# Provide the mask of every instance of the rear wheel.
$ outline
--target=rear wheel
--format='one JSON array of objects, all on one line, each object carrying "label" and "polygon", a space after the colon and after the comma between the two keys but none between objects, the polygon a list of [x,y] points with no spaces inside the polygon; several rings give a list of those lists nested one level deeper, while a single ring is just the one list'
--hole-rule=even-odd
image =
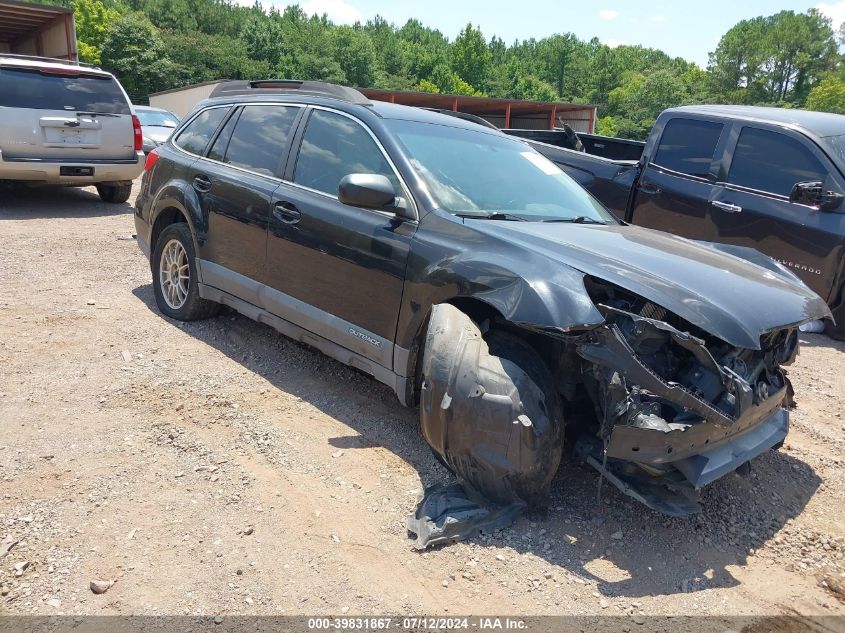
[{"label": "rear wheel", "polygon": [[219,304],[202,298],[199,295],[194,247],[190,231],[186,223],[176,223],[168,226],[162,231],[156,243],[151,260],[154,293],[158,307],[166,315],[172,318],[185,321],[204,319],[215,315],[219,310]]},{"label": "rear wheel", "polygon": [[132,183],[128,181],[126,182],[121,182],[115,185],[110,185],[100,184],[96,186],[99,196],[104,202],[111,203],[123,203],[128,200],[131,192]]}]

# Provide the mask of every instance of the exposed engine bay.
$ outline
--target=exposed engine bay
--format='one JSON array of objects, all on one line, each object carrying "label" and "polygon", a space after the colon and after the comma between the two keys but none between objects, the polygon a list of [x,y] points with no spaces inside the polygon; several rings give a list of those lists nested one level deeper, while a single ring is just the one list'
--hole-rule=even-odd
[{"label": "exposed engine bay", "polygon": [[[763,334],[758,350],[734,347],[682,320],[659,306],[605,283],[589,282],[588,290],[607,322],[574,344],[578,356],[584,361],[581,368],[583,383],[596,411],[595,442],[583,441],[578,453],[592,464],[614,481],[615,470],[627,484],[625,492],[631,494],[640,482],[646,481],[650,488],[662,477],[670,490],[682,493],[685,501],[669,497],[662,499],[632,495],[654,508],[672,514],[686,514],[697,510],[694,491],[744,464],[762,452],[782,442],[788,429],[787,408],[791,399],[791,387],[782,367],[792,363],[797,353],[798,339],[796,326]],[[630,463],[649,478],[631,477]],[[619,461],[630,462],[623,468]]]},{"label": "exposed engine bay", "polygon": [[[519,332],[498,333],[502,324],[476,323],[452,305],[435,306],[426,343],[421,394],[422,433],[436,453],[465,486],[471,499],[502,504],[531,503],[546,492],[564,451],[592,466],[624,493],[661,512],[680,517],[699,511],[699,489],[783,442],[787,432],[791,388],[783,368],[794,360],[798,348],[797,324],[763,333],[758,350],[735,347],[651,302],[614,285],[587,277],[584,286],[605,322],[596,327],[573,332],[526,331],[522,342]],[[414,533],[438,531],[416,518]],[[570,419],[567,412],[580,408],[590,414]],[[562,450],[565,421],[568,426],[565,435],[575,445]],[[439,507],[441,517],[449,514]],[[468,501],[463,500],[464,517]]]}]

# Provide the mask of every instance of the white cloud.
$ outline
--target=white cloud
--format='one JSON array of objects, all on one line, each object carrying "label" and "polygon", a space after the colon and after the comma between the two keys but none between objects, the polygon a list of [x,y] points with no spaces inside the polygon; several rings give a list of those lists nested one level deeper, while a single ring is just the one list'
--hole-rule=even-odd
[{"label": "white cloud", "polygon": [[600,19],[605,20],[613,20],[619,16],[619,12],[615,10],[609,9],[601,9],[598,14]]},{"label": "white cloud", "polygon": [[841,24],[845,23],[845,0],[841,0],[841,1],[828,4],[829,3],[821,3],[815,6],[821,13],[832,20],[834,29],[838,29]]},{"label": "white cloud", "polygon": [[342,0],[309,0],[300,6],[305,13],[308,16],[315,14],[321,16],[326,13],[329,19],[336,23],[349,24],[353,24],[358,21],[363,22],[364,20],[360,12],[353,6]]},{"label": "white cloud", "polygon": [[621,45],[625,45],[626,43],[625,41],[611,38],[605,40],[602,42],[611,48],[615,48]]},{"label": "white cloud", "polygon": [[663,23],[667,21],[667,17],[664,15],[654,15],[649,18],[649,21],[653,23]]}]

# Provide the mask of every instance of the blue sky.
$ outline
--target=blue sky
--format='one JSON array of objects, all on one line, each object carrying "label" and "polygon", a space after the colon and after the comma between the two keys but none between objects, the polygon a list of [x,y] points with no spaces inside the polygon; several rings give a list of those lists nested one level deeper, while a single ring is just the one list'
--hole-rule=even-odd
[{"label": "blue sky", "polygon": [[[705,66],[709,52],[713,50],[722,34],[740,20],[761,15],[770,15],[786,8],[800,12],[816,6],[834,19],[834,29],[845,20],[845,0],[829,0],[825,3],[784,0],[777,2],[761,0],[712,0],[695,4],[668,0],[603,0],[574,2],[547,0],[533,0],[529,2],[499,2],[487,0],[428,0],[424,2],[399,2],[387,0],[305,0],[299,3],[308,13],[326,13],[336,22],[351,23],[358,19],[366,20],[378,14],[399,25],[412,17],[420,19],[424,24],[438,29],[452,40],[469,20],[480,27],[488,39],[495,33],[509,43],[515,39],[540,38],[559,32],[571,31],[584,40],[596,36],[609,45],[636,44],[659,48],[673,56],[680,56]],[[290,3],[276,1],[278,8]],[[239,0],[246,4],[252,4],[252,0]]]}]

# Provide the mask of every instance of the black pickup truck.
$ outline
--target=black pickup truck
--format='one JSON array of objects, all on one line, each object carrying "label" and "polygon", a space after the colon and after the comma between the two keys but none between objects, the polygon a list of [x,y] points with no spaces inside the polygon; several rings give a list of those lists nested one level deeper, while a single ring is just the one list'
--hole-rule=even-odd
[{"label": "black pickup truck", "polygon": [[845,339],[845,203],[845,116],[798,110],[742,106],[709,106],[678,107],[662,112],[645,143],[563,131],[506,130],[509,134],[521,137],[574,178],[622,220],[693,239],[753,247],[786,266],[829,303],[838,324],[827,326],[829,335]]}]

